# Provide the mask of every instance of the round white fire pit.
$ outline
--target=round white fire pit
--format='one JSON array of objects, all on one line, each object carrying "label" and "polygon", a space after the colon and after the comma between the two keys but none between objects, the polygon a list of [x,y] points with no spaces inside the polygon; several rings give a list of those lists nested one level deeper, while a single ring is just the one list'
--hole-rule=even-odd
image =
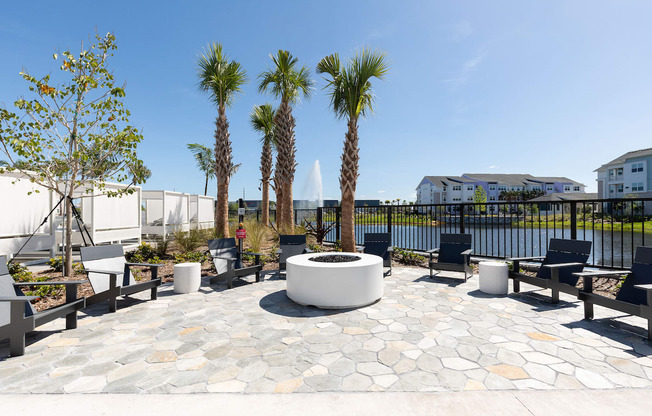
[{"label": "round white fire pit", "polygon": [[[374,255],[358,253],[308,253],[287,258],[287,270],[286,281],[288,297],[296,303],[307,306],[313,306],[325,309],[339,309],[361,307],[375,302],[383,296],[383,258]],[[315,258],[326,257],[320,260],[335,260],[331,256],[346,257],[348,261],[355,257],[354,261],[338,262],[329,262],[315,261]]]}]

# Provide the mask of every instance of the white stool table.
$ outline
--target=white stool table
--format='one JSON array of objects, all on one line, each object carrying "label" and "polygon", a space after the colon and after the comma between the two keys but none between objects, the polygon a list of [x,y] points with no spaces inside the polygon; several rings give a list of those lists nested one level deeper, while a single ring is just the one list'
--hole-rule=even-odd
[{"label": "white stool table", "polygon": [[504,295],[508,294],[508,264],[503,262],[489,261],[483,261],[479,263],[479,290],[487,294]]},{"label": "white stool table", "polygon": [[188,293],[195,292],[199,289],[201,282],[201,263],[197,262],[193,262],[189,263],[182,263],[174,265],[174,293]]}]

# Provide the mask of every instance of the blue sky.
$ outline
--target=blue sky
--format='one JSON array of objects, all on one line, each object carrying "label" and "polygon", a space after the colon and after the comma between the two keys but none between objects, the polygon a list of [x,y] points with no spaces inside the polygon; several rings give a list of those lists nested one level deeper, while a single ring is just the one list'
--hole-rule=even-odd
[{"label": "blue sky", "polygon": [[[154,173],[144,188],[203,193],[203,178],[185,144],[195,142],[212,144],[216,108],[196,87],[196,58],[208,42],[220,42],[231,57],[242,63],[251,79],[228,113],[235,162],[243,164],[230,186],[230,200],[240,197],[245,188],[247,199],[259,199],[259,137],[250,129],[248,119],[252,106],[275,100],[257,93],[257,76],[270,65],[269,54],[287,48],[312,70],[317,84],[312,98],[296,106],[297,167],[294,196],[300,199],[306,178],[315,160],[320,159],[325,198],[340,198],[338,178],[346,124],[332,115],[322,79],[314,73],[315,65],[326,55],[336,52],[346,58],[365,46],[387,51],[392,68],[384,81],[375,81],[376,112],[360,123],[361,158],[357,197],[363,199],[414,199],[414,189],[424,175],[459,175],[466,172],[527,173],[544,176],[567,176],[596,190],[594,168],[627,151],[652,146],[652,57],[650,51],[652,3],[644,1],[333,1],[325,2],[298,1],[68,2],[6,2],[0,17],[0,101],[9,106],[27,90],[18,73],[23,66],[36,76],[55,70],[52,52],[68,49],[78,51],[80,42],[94,32],[115,32],[119,48],[110,65],[118,79],[128,82],[126,103],[132,114],[131,122],[143,130],[145,138],[138,153]],[[215,181],[209,185],[209,194],[215,195]]]}]

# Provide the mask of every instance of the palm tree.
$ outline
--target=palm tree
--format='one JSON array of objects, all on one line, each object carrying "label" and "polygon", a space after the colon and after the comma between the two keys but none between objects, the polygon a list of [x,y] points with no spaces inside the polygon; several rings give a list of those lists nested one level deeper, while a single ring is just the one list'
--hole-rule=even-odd
[{"label": "palm tree", "polygon": [[207,195],[207,188],[209,180],[215,177],[215,172],[216,172],[214,155],[213,151],[208,147],[198,143],[187,144],[188,149],[192,152],[195,158],[197,167],[205,176],[205,186],[204,195]]},{"label": "palm tree", "polygon": [[257,132],[262,133],[261,142],[262,146],[261,163],[260,169],[261,173],[262,191],[262,222],[265,226],[269,225],[269,183],[272,172],[273,155],[272,152],[276,145],[274,118],[276,111],[271,104],[266,104],[259,106],[255,106],[250,116],[250,122],[253,129]]},{"label": "palm tree", "polygon": [[374,97],[371,87],[371,78],[383,79],[388,70],[388,65],[386,61],[386,53],[377,51],[373,52],[363,48],[361,53],[351,59],[346,66],[342,66],[338,54],[333,54],[322,59],[317,66],[317,73],[328,75],[327,84],[324,88],[329,90],[332,108],[337,117],[348,119],[348,130],[345,137],[340,176],[341,200],[341,242],[343,251],[355,252],[354,218],[356,185],[358,176],[359,149],[358,144],[358,119],[373,111],[373,101]]},{"label": "palm tree", "polygon": [[239,62],[229,59],[223,51],[221,43],[214,43],[204,50],[204,54],[198,58],[197,63],[199,70],[199,86],[202,91],[208,92],[218,108],[218,116],[216,120],[215,139],[215,174],[217,181],[217,204],[215,216],[216,233],[225,237],[229,237],[228,215],[228,191],[230,178],[233,173],[232,149],[228,129],[229,125],[225,114],[226,108],[231,105],[236,93],[241,92],[241,87],[247,81],[246,72]]},{"label": "palm tree", "polygon": [[270,55],[274,65],[260,75],[259,92],[271,92],[276,98],[280,98],[281,102],[274,118],[274,123],[276,127],[277,151],[277,162],[275,168],[274,182],[277,201],[277,222],[280,227],[292,233],[294,221],[293,216],[293,197],[292,188],[296,164],[295,157],[296,151],[294,131],[295,121],[292,115],[292,105],[298,102],[301,94],[307,99],[310,95],[313,82],[309,77],[309,71],[307,67],[297,68],[298,59],[288,51],[279,50],[276,55]]}]

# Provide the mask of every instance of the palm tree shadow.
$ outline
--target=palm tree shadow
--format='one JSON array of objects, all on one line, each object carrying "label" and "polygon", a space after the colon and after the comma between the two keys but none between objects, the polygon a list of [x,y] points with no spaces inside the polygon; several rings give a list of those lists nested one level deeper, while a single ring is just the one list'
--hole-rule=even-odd
[{"label": "palm tree shadow", "polygon": [[445,285],[449,287],[456,287],[462,284],[467,283],[463,279],[451,277],[443,276],[434,276],[431,279],[428,274],[418,278],[413,281],[416,282],[424,282],[441,284]]}]

